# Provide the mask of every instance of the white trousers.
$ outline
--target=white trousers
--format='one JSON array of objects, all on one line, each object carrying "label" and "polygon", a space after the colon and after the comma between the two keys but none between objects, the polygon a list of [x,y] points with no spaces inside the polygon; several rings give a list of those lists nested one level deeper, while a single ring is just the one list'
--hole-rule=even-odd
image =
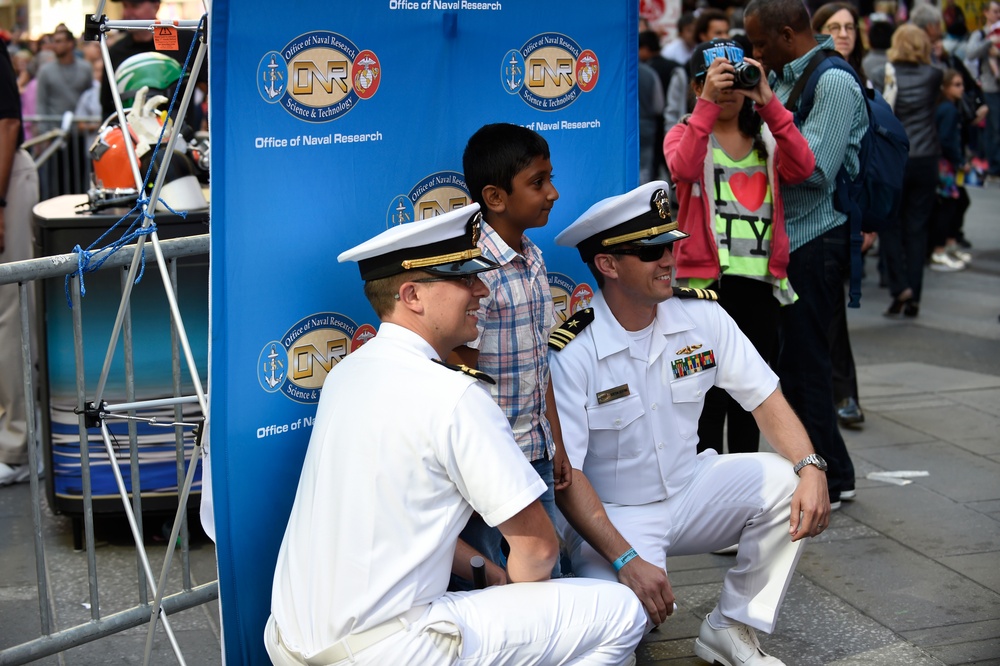
[{"label": "white trousers", "polygon": [[[636,507],[604,503],[611,522],[642,558],[667,570],[667,557],[707,553],[739,543],[735,564],[726,574],[718,607],[723,616],[769,633],[773,632],[778,611],[799,558],[802,541],[792,542],[789,532],[790,502],[799,481],[788,461],[774,453],[757,453],[718,455],[710,451],[699,455],[692,478],[680,492],[665,500]],[[617,580],[613,567],[574,531],[563,518],[560,522],[576,576]]]},{"label": "white trousers", "polygon": [[[448,593],[433,602],[421,618],[405,629],[337,664],[381,665],[400,664],[479,666],[595,665],[620,666],[627,663],[644,633],[646,616],[641,604],[629,588],[616,583],[584,579],[564,579],[537,583],[520,583],[474,591]],[[275,666],[300,666],[302,662],[291,656],[278,644],[270,620],[263,639]]]}]

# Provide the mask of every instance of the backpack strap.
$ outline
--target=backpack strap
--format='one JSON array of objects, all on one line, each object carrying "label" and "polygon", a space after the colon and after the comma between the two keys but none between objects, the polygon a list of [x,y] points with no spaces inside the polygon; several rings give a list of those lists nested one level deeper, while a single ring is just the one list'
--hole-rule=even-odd
[{"label": "backpack strap", "polygon": [[[796,82],[785,104],[786,109],[795,114],[797,109],[797,104],[811,78],[813,73],[830,54],[830,53],[821,47],[813,56],[803,72]],[[810,88],[814,89],[818,80],[818,75]],[[808,115],[808,109],[803,116]]]}]

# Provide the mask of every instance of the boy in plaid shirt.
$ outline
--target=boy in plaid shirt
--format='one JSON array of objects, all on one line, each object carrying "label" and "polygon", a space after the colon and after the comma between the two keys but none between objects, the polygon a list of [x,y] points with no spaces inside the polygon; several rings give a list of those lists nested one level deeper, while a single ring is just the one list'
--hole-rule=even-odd
[{"label": "boy in plaid shirt", "polygon": [[[549,488],[540,499],[551,519],[555,513],[554,490],[570,486],[572,470],[564,451],[550,379],[547,349],[548,333],[555,323],[554,309],[541,250],[524,235],[527,229],[545,226],[558,193],[552,182],[552,169],[547,141],[534,131],[513,124],[500,123],[483,126],[469,139],[462,158],[465,178],[473,200],[481,205],[484,217],[478,244],[484,257],[500,263],[500,269],[479,275],[491,292],[480,301],[478,338],[455,351],[463,363],[495,377],[497,383],[489,389],[508,419],[518,445]],[[486,525],[475,514],[461,537],[502,567],[504,562],[499,531]],[[552,576],[561,574],[558,562]]]}]

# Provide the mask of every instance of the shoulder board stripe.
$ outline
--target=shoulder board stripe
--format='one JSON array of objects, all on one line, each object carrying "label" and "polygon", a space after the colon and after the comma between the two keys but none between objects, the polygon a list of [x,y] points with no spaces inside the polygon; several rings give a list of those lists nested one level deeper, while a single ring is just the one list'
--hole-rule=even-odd
[{"label": "shoulder board stripe", "polygon": [[549,347],[557,351],[562,350],[567,345],[594,320],[593,308],[587,308],[574,314],[570,317],[559,327],[550,333],[548,344]]},{"label": "shoulder board stripe", "polygon": [[673,292],[675,297],[683,299],[697,299],[714,301],[718,301],[718,295],[715,291],[707,289],[702,289],[679,287],[674,287]]},{"label": "shoulder board stripe", "polygon": [[478,380],[483,381],[489,384],[496,385],[496,380],[486,373],[462,364],[457,365],[444,362],[437,359],[433,359],[434,362],[447,368],[465,374]]}]

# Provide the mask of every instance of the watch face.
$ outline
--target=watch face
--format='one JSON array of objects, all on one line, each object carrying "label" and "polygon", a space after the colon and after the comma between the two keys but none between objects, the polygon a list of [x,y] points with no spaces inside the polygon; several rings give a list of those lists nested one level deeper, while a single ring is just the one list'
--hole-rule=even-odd
[{"label": "watch face", "polygon": [[814,454],[815,461],[820,470],[825,471],[827,470],[828,466],[826,462],[822,457],[817,454]]}]

